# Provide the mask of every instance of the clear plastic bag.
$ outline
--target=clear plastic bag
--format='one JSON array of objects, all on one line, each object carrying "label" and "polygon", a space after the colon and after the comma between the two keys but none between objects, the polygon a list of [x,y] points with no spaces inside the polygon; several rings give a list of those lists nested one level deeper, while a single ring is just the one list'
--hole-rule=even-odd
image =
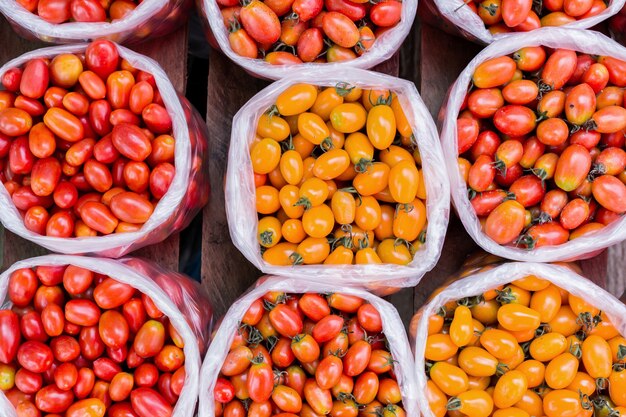
[{"label": "clear plastic bag", "polygon": [[193,4],[193,0],[154,0],[141,2],[136,9],[123,18],[110,22],[67,22],[59,24],[49,23],[34,13],[27,10],[14,0],[0,0],[0,11],[6,18],[19,35],[29,39],[38,39],[51,43],[69,43],[84,42],[102,38],[108,39],[115,42],[128,44],[135,43],[165,35],[173,31],[186,21]]},{"label": "clear plastic bag", "polygon": [[441,141],[451,184],[452,200],[457,212],[467,231],[477,244],[487,251],[502,257],[519,261],[550,262],[590,258],[607,247],[620,242],[626,239],[626,216],[608,225],[599,231],[556,246],[546,246],[531,250],[499,245],[483,233],[479,220],[467,196],[467,187],[458,170],[457,161],[458,154],[456,122],[460,108],[471,82],[474,71],[480,63],[492,58],[510,54],[523,47],[542,45],[551,48],[566,48],[593,55],[607,55],[626,60],[626,49],[607,37],[597,32],[558,28],[543,28],[526,34],[512,35],[487,47],[472,60],[459,76],[451,88],[439,114],[439,122],[441,134]]},{"label": "clear plastic bag", "polygon": [[[151,298],[155,304],[169,319],[184,341],[185,366],[186,380],[172,417],[190,417],[194,416],[198,394],[199,371],[202,359],[211,335],[212,311],[208,299],[199,284],[184,275],[166,270],[155,264],[143,259],[129,257],[117,260],[61,255],[49,255],[25,260],[16,263],[0,275],[0,308],[10,308],[11,304],[7,297],[8,286],[10,276],[15,270],[43,265],[54,266],[73,265],[109,276],[120,282],[130,285]],[[4,394],[0,393],[0,415],[7,417],[17,417],[13,407]]]},{"label": "clear plastic bag", "polygon": [[[424,274],[434,267],[440,255],[447,227],[449,214],[449,194],[448,181],[435,126],[429,113],[412,82],[366,70],[324,68],[319,70],[302,70],[289,77],[274,83],[256,95],[234,116],[226,177],[225,193],[226,209],[231,237],[235,245],[249,261],[264,273],[278,275],[291,275],[295,274],[324,282],[334,282],[338,285],[364,285],[375,291],[385,287],[404,287],[416,285]],[[427,196],[427,228],[425,244],[418,250],[410,264],[406,266],[388,264],[372,265],[319,265],[273,266],[263,261],[257,240],[257,218],[253,172],[248,145],[254,140],[258,118],[273,105],[278,95],[289,86],[298,83],[308,83],[320,86],[333,86],[345,82],[355,87],[391,90],[397,93],[401,104],[414,133],[422,159]]]},{"label": "clear plastic bag", "polygon": [[[175,154],[175,163],[176,173],[170,188],[156,206],[152,215],[139,231],[127,233],[117,233],[105,236],[74,238],[58,238],[39,235],[26,229],[22,218],[5,188],[0,186],[0,219],[5,227],[14,233],[57,253],[74,254],[93,254],[109,257],[120,257],[139,248],[164,241],[169,235],[185,228],[204,205],[208,202],[209,194],[208,168],[205,164],[205,158],[208,148],[208,131],[204,120],[185,98],[177,93],[163,69],[153,60],[121,46],[117,45],[120,56],[136,68],[151,73],[154,77],[165,106],[172,119],[173,135],[176,141]],[[62,53],[82,53],[88,44],[80,44],[39,49],[25,54],[8,62],[0,68],[0,77],[10,68],[23,66],[29,59],[41,57],[53,57]]]},{"label": "clear plastic bag", "polygon": [[[513,36],[522,32],[504,33],[494,35],[487,29],[484,23],[479,16],[468,7],[463,0],[423,0],[420,4],[420,15],[425,20],[451,33],[457,34],[465,38],[477,43],[489,44],[497,40]],[[589,29],[619,12],[625,3],[625,0],[612,0],[608,2],[608,7],[602,12],[595,16],[573,22],[561,27],[573,29]]]},{"label": "clear plastic bag", "polygon": [[[418,392],[426,392],[427,377],[424,371],[425,367],[424,353],[428,332],[429,317],[437,312],[439,308],[449,301],[455,301],[462,298],[477,295],[499,286],[524,277],[530,275],[545,279],[592,304],[602,309],[607,315],[615,327],[622,335],[626,334],[626,306],[615,297],[586,278],[578,274],[568,267],[564,266],[535,263],[505,263],[498,266],[492,264],[485,268],[473,267],[452,278],[452,282],[440,292],[436,293],[416,314],[411,323],[411,343],[415,352],[415,360],[417,375]],[[423,417],[435,417],[431,411],[426,396],[422,395],[418,397],[418,404]]]},{"label": "clear plastic bag", "polygon": [[334,283],[325,284],[300,278],[278,277],[261,277],[256,285],[234,302],[230,309],[223,318],[219,327],[213,336],[200,372],[200,384],[199,417],[214,417],[214,405],[213,392],[220,370],[229,350],[230,345],[242,318],[249,307],[254,301],[270,291],[278,291],[290,293],[341,293],[354,295],[360,297],[373,305],[381,315],[383,326],[383,331],[388,340],[390,351],[395,361],[394,370],[401,390],[403,406],[407,416],[418,416],[418,410],[416,405],[419,392],[416,388],[412,354],[402,321],[395,307],[386,301],[366,291],[350,287],[342,287]]},{"label": "clear plastic bag", "polygon": [[417,12],[418,0],[403,1],[401,20],[396,26],[386,31],[377,39],[369,51],[354,60],[334,63],[306,63],[294,65],[273,65],[261,59],[245,58],[235,53],[231,48],[228,37],[229,33],[216,0],[198,0],[201,15],[205,24],[208,39],[214,44],[229,58],[238,65],[254,76],[261,78],[276,80],[283,78],[292,74],[296,71],[309,70],[313,71],[322,68],[336,71],[346,68],[370,69],[388,59],[400,48],[404,40],[409,34]]}]

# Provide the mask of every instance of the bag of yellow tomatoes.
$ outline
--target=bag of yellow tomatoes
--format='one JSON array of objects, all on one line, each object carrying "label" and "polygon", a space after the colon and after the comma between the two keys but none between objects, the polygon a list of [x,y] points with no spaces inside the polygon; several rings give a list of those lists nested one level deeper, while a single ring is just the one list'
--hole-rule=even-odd
[{"label": "bag of yellow tomatoes", "polygon": [[475,417],[522,417],[537,416],[560,417],[601,416],[626,416],[626,306],[609,293],[575,272],[575,266],[531,263],[506,263],[472,268],[463,272],[450,283],[436,291],[429,301],[414,317],[411,324],[411,336],[414,344],[419,392],[427,393],[417,398],[424,417],[462,416]]},{"label": "bag of yellow tomatoes", "polygon": [[420,3],[420,15],[422,19],[451,33],[456,34],[477,43],[488,44],[514,33],[522,33],[536,30],[542,27],[559,26],[575,29],[589,29],[618,13],[624,5],[624,0],[587,0],[583,1],[573,0],[546,0],[540,1],[520,0],[426,0]]},{"label": "bag of yellow tomatoes", "polygon": [[[626,165],[623,137],[626,115],[621,94],[626,83],[626,49],[600,33],[560,28],[542,28],[527,34],[513,35],[490,45],[474,58],[456,80],[440,112],[441,140],[450,179],[453,203],[464,226],[476,243],[489,253],[519,261],[544,262],[567,261],[592,257],[603,249],[626,239],[626,205],[618,206],[626,200],[626,187],[620,179]],[[607,156],[614,154],[623,156],[618,163],[607,162]],[[605,100],[615,91],[619,99]]]},{"label": "bag of yellow tomatoes", "polygon": [[358,412],[385,417],[406,417],[419,415],[417,404],[418,391],[416,385],[413,358],[403,323],[395,307],[386,301],[362,289],[338,286],[334,281],[323,283],[297,277],[266,276],[259,279],[254,287],[234,302],[214,334],[200,373],[199,417],[245,415],[267,415],[271,412],[286,416],[308,416],[327,415],[356,416]]},{"label": "bag of yellow tomatoes", "polygon": [[293,274],[342,284],[361,284],[375,291],[381,286],[403,287],[415,285],[423,275],[433,267],[439,257],[447,225],[449,208],[448,186],[434,124],[414,85],[407,81],[363,70],[336,71],[325,69],[314,73],[300,72],[263,90],[242,108],[234,117],[226,181],[226,209],[231,235],[235,245],[258,269],[271,274]]}]

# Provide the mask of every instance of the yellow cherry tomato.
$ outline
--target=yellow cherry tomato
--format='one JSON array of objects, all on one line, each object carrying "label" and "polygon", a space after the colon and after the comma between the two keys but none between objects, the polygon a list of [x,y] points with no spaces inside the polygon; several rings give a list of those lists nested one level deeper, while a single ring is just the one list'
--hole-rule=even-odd
[{"label": "yellow cherry tomato", "polygon": [[510,358],[502,359],[500,362],[508,367],[508,369],[513,369],[517,368],[520,364],[524,362],[525,358],[525,354],[524,351],[520,345],[517,345],[516,350],[513,356],[509,357]]},{"label": "yellow cherry tomato", "polygon": [[399,242],[395,239],[385,239],[379,243],[376,249],[377,254],[383,263],[388,263],[392,264],[405,265],[409,264],[412,260],[412,256],[406,244]]},{"label": "yellow cherry tomato", "polygon": [[361,88],[349,86],[350,87],[344,88],[343,86],[339,86],[343,91],[344,97],[344,101],[347,102],[355,102],[361,99],[363,92]]},{"label": "yellow cherry tomato", "polygon": [[374,234],[372,230],[365,231],[359,227],[353,225],[345,230],[340,228],[337,229],[334,234],[335,239],[339,239],[342,238],[351,240],[352,242],[351,246],[352,246],[354,253],[361,248],[371,247],[374,242]]},{"label": "yellow cherry tomato", "polygon": [[404,161],[409,162],[414,162],[413,157],[411,153],[405,149],[399,146],[395,145],[391,145],[389,148],[381,150],[379,153],[379,157],[380,161],[386,164],[391,168],[392,168],[399,163]]},{"label": "yellow cherry tomato", "polygon": [[494,405],[492,397],[487,392],[480,390],[469,390],[462,393],[455,397],[452,397],[448,404],[448,409],[456,409],[468,417],[487,417],[491,415],[493,410]]},{"label": "yellow cherry tomato", "polygon": [[497,314],[498,321],[505,329],[513,331],[522,331],[532,329],[537,329],[541,323],[539,313],[527,307],[516,304],[506,304],[501,306]]},{"label": "yellow cherry tomato", "polygon": [[524,289],[528,291],[534,291],[532,292],[540,291],[546,288],[551,285],[550,281],[537,277],[533,275],[530,275],[523,278],[513,281],[512,283],[519,287]]},{"label": "yellow cherry tomato", "polygon": [[435,417],[444,417],[447,411],[446,407],[447,401],[447,397],[432,380],[428,380],[426,388],[426,398],[429,404],[431,411]]},{"label": "yellow cherry tomato", "polygon": [[299,243],[306,238],[306,233],[304,230],[302,223],[299,219],[288,219],[282,224],[281,228],[281,232],[284,239],[291,243]]},{"label": "yellow cherry tomato", "polygon": [[330,118],[333,127],[338,131],[344,133],[351,133],[359,131],[366,125],[367,113],[363,106],[357,103],[344,103],[337,106],[331,111]]},{"label": "yellow cherry tomato", "polygon": [[329,194],[327,198],[327,201],[332,199],[337,190],[337,185],[335,181],[333,180],[325,180],[325,184],[326,183],[328,188]]},{"label": "yellow cherry tomato", "polygon": [[[474,328],[470,309],[466,306],[460,305],[455,310],[453,319],[450,325],[449,333],[452,340],[459,348],[469,344],[474,334]],[[457,395],[455,394],[447,394],[450,395]]]},{"label": "yellow cherry tomato", "polygon": [[299,200],[300,196],[298,187],[293,185],[286,185],[280,189],[279,196],[279,200],[280,204],[286,215],[290,218],[294,219],[298,219],[303,216],[304,211],[304,207],[297,204]]},{"label": "yellow cherry tomato", "polygon": [[345,143],[345,134],[336,130],[329,121],[326,124],[328,128],[330,133],[329,137],[330,139],[330,143],[327,138],[320,146],[321,146],[323,150],[343,148]]},{"label": "yellow cherry tomato", "polygon": [[292,145],[295,151],[299,153],[299,154],[303,160],[309,157],[314,150],[315,146],[312,142],[306,139],[300,134],[296,134],[292,140]]},{"label": "yellow cherry tomato", "polygon": [[554,332],[550,332],[539,337],[533,340],[530,345],[529,350],[531,357],[539,361],[544,362],[550,361],[567,350],[568,346],[567,339],[561,334]]},{"label": "yellow cherry tomato", "polygon": [[468,376],[468,389],[472,389],[483,390],[487,389],[490,385],[491,379],[490,377],[482,377]]},{"label": "yellow cherry tomato", "polygon": [[295,264],[303,263],[306,264],[321,264],[328,256],[330,252],[330,245],[325,237],[320,238],[312,237],[307,237],[297,246],[295,258],[296,256]]},{"label": "yellow cherry tomato", "polygon": [[313,106],[317,98],[318,92],[317,87],[309,84],[294,84],[281,93],[276,100],[276,108],[282,116],[293,116],[305,112]]},{"label": "yellow cherry tomato", "polygon": [[394,113],[390,106],[386,105],[376,105],[368,113],[366,125],[367,134],[372,144],[375,148],[380,150],[388,148],[392,144],[396,134],[396,122]]},{"label": "yellow cherry tomato", "polygon": [[596,380],[584,372],[577,372],[574,378],[570,384],[566,388],[569,390],[576,392],[581,392],[586,395],[590,396],[595,393],[596,389]]},{"label": "yellow cherry tomato", "polygon": [[577,316],[584,313],[588,313],[592,316],[596,316],[600,313],[600,309],[597,308],[588,303],[583,299],[572,294],[569,294],[568,301],[569,306],[572,310]]},{"label": "yellow cherry tomato", "polygon": [[290,133],[291,133],[289,125],[286,120],[277,115],[271,115],[265,112],[259,119],[257,126],[257,135],[263,138],[270,138],[278,141],[282,141],[289,137]]},{"label": "yellow cherry tomato", "polygon": [[356,132],[347,136],[345,140],[344,149],[348,152],[352,165],[365,167],[372,162],[374,155],[374,149],[367,136],[360,132]]},{"label": "yellow cherry tomato", "polygon": [[400,103],[398,96],[394,92],[392,95],[391,107],[394,113],[398,133],[404,137],[409,137],[413,134],[412,129],[409,123],[405,113]]},{"label": "yellow cherry tomato", "polygon": [[510,408],[500,409],[496,410],[492,415],[492,417],[530,417],[529,413],[524,410],[521,409],[516,407],[508,407]]},{"label": "yellow cherry tomato", "polygon": [[300,114],[298,118],[298,125],[299,135],[300,135],[315,145],[320,145],[324,140],[330,136],[330,132],[324,120],[316,114],[308,112]]},{"label": "yellow cherry tomato", "polygon": [[302,205],[307,208],[318,206],[322,204],[327,200],[329,193],[328,185],[321,179],[314,177],[306,180],[301,186],[299,192],[299,199],[297,204]]},{"label": "yellow cherry tomato", "polygon": [[577,417],[583,410],[579,394],[575,392],[567,390],[554,390],[547,393],[543,399],[543,408],[544,412],[547,417]]},{"label": "yellow cherry tomato", "polygon": [[331,198],[331,207],[335,220],[339,224],[352,224],[354,221],[356,210],[356,201],[352,193],[341,190],[337,190]]},{"label": "yellow cherry tomato", "polygon": [[256,189],[256,209],[258,213],[263,214],[270,214],[274,213],[280,209],[279,194],[278,190],[271,186],[262,186],[257,188]]},{"label": "yellow cherry tomato", "polygon": [[[480,346],[480,336],[485,329],[485,326],[479,321],[473,318],[472,317],[473,332],[472,337],[468,345],[481,347]],[[471,308],[470,311],[471,313]]]},{"label": "yellow cherry tomato", "polygon": [[472,165],[467,159],[460,157],[457,159],[457,163],[460,175],[462,180],[466,183],[468,182],[469,175],[469,171]]},{"label": "yellow cherry tomato", "polygon": [[574,355],[569,352],[565,352],[551,360],[546,366],[545,375],[545,381],[548,386],[553,389],[563,389],[570,385],[574,380],[576,376],[579,364],[579,360]]},{"label": "yellow cherry tomato", "polygon": [[487,301],[482,301],[469,309],[472,311],[472,316],[483,324],[488,325],[493,324],[497,322],[497,315],[500,304],[495,300],[491,300]]},{"label": "yellow cherry tomato", "polygon": [[402,204],[407,204],[412,202],[416,196],[419,183],[419,172],[415,164],[407,161],[408,162],[400,162],[391,169],[389,175],[389,190],[395,201]]},{"label": "yellow cherry tomato", "polygon": [[468,390],[469,382],[467,374],[463,370],[456,366],[451,365],[445,362],[437,362],[430,368],[430,372],[429,374],[432,381],[436,384],[439,389],[449,396],[454,396],[459,394]]},{"label": "yellow cherry tomato", "polygon": [[370,247],[360,249],[356,252],[355,259],[355,264],[381,264],[382,262],[374,249]]},{"label": "yellow cherry tomato", "polygon": [[423,170],[419,170],[419,178],[418,187],[417,191],[416,196],[421,199],[424,200],[427,198],[427,194],[424,176],[423,174]]},{"label": "yellow cherry tomato", "polygon": [[330,180],[338,177],[350,166],[350,159],[348,153],[343,149],[331,149],[318,157],[315,162],[313,169],[314,176],[324,180]]},{"label": "yellow cherry tomato", "polygon": [[[425,359],[432,361],[444,361],[457,354],[458,348],[451,339],[450,335],[439,333],[428,336],[425,349]],[[465,351],[462,349],[461,354]],[[468,371],[464,369],[466,373]]]},{"label": "yellow cherry tomato", "polygon": [[289,150],[284,152],[280,160],[279,166],[281,174],[285,181],[289,184],[294,185],[299,184],[302,178],[304,170],[303,163],[302,159],[299,153],[294,150]]},{"label": "yellow cherry tomato", "polygon": [[282,242],[272,247],[267,249],[263,254],[264,261],[271,265],[282,266],[288,266],[293,264],[291,259],[292,255],[296,252],[297,245],[293,243],[286,242]]},{"label": "yellow cherry tomato", "polygon": [[490,377],[496,374],[499,364],[498,360],[484,349],[479,347],[469,346],[461,350],[458,356],[458,362],[460,367],[469,375],[479,377]]},{"label": "yellow cherry tomato", "polygon": [[534,388],[541,385],[544,380],[545,370],[545,366],[542,362],[533,359],[529,359],[520,364],[516,369],[524,374],[527,378],[528,388]]},{"label": "yellow cherry tomato", "polygon": [[[512,357],[516,353],[518,346],[517,340],[509,333],[507,331],[496,329],[487,329],[480,335],[480,344],[492,355],[498,359],[506,359]],[[504,408],[503,406],[498,408]]]},{"label": "yellow cherry tomato", "polygon": [[332,109],[341,104],[343,104],[344,100],[343,96],[340,93],[337,88],[328,87],[322,90],[318,95],[311,109],[311,111],[319,116],[326,121],[330,120],[330,116]]},{"label": "yellow cherry tomato", "polygon": [[497,300],[503,303],[515,304],[519,304],[528,307],[530,303],[531,296],[530,292],[514,285],[509,284],[500,291],[499,290]]},{"label": "yellow cherry tomato", "polygon": [[442,329],[445,321],[444,317],[441,312],[441,314],[434,314],[429,317],[428,331],[428,335],[436,334],[437,333],[441,332]]},{"label": "yellow cherry tomato", "polygon": [[390,170],[389,166],[381,162],[374,162],[366,168],[366,170],[357,174],[353,181],[353,186],[361,196],[370,196],[378,193],[382,191],[387,187],[388,183]]},{"label": "yellow cherry tomato", "polygon": [[609,345],[611,349],[612,355],[612,359],[613,363],[624,363],[626,360],[626,338],[620,335],[618,335],[608,340]]},{"label": "yellow cherry tomato", "polygon": [[366,110],[369,111],[377,105],[381,104],[385,104],[389,102],[392,95],[392,92],[389,90],[381,90],[374,89],[370,90],[364,90],[361,98],[361,102]]},{"label": "yellow cherry tomato", "polygon": [[267,216],[260,219],[258,223],[257,231],[257,239],[260,245],[267,248],[274,246],[279,242],[282,236],[281,225],[280,221],[275,217]]},{"label": "yellow cherry tomato", "polygon": [[543,416],[543,402],[541,397],[536,393],[532,390],[528,389],[524,394],[521,400],[517,403],[515,405],[516,408],[526,411],[530,416]]},{"label": "yellow cherry tomato", "polygon": [[352,264],[354,257],[354,252],[350,249],[343,246],[338,246],[330,253],[323,263],[326,264],[332,264],[336,265],[341,264]]},{"label": "yellow cherry tomato", "polygon": [[285,116],[284,119],[288,124],[290,131],[291,135],[294,136],[298,133],[297,123],[298,115],[293,115],[289,116]]},{"label": "yellow cherry tomato", "polygon": [[601,337],[606,340],[613,338],[619,335],[618,331],[615,327],[609,320],[605,313],[601,311],[600,316],[601,321],[587,334],[592,335],[597,335]]},{"label": "yellow cherry tomato", "polygon": [[582,342],[582,361],[588,374],[594,378],[608,378],[611,374],[613,362],[612,361],[612,352],[608,342],[599,336],[595,335],[590,335]]},{"label": "yellow cherry tomato", "polygon": [[525,374],[520,371],[512,370],[505,373],[496,383],[493,396],[495,406],[502,409],[511,407],[520,401],[528,388],[528,383]]},{"label": "yellow cherry tomato", "polygon": [[395,214],[395,209],[391,206],[383,204],[379,207],[381,207],[381,221],[379,225],[374,229],[374,233],[377,240],[381,241],[385,239],[393,237],[393,222]]},{"label": "yellow cherry tomato", "polygon": [[368,196],[363,196],[356,202],[355,221],[357,226],[365,230],[373,230],[381,223],[381,210],[380,205],[374,197]]},{"label": "yellow cherry tomato", "polygon": [[410,241],[416,240],[426,225],[426,208],[422,201],[418,199],[414,199],[410,204],[398,204],[395,213],[395,217],[393,220],[393,232],[396,237]]},{"label": "yellow cherry tomato", "polygon": [[571,308],[567,305],[562,305],[559,310],[555,316],[548,324],[549,328],[554,332],[560,333],[566,337],[570,336],[576,333],[582,326],[578,322],[578,317],[574,313]]},{"label": "yellow cherry tomato", "polygon": [[609,390],[609,394],[612,400],[617,406],[621,406],[626,407],[626,370],[622,369],[620,370],[616,370],[611,373],[608,380]]},{"label": "yellow cherry tomato", "polygon": [[251,161],[254,172],[260,174],[267,174],[276,168],[280,162],[281,154],[280,146],[276,140],[268,138],[266,138],[255,144],[251,151]]},{"label": "yellow cherry tomato", "polygon": [[305,210],[302,219],[304,229],[309,236],[319,238],[324,238],[332,232],[335,223],[334,220],[334,216],[331,209],[325,203]]},{"label": "yellow cherry tomato", "polygon": [[[528,330],[515,332],[513,331],[507,330],[517,341],[519,343],[523,343],[531,340],[535,338],[535,330],[531,329]],[[506,330],[500,325],[497,327],[502,330]]]},{"label": "yellow cherry tomato", "polygon": [[559,289],[553,285],[549,285],[547,288],[534,292],[531,299],[530,308],[538,312],[539,312],[541,322],[546,323],[552,320],[556,315],[561,306],[561,297]]},{"label": "yellow cherry tomato", "polygon": [[303,170],[304,170],[302,179],[301,184],[302,184],[307,180],[314,177],[313,170],[315,162],[315,158],[311,157],[308,157],[303,160]]}]

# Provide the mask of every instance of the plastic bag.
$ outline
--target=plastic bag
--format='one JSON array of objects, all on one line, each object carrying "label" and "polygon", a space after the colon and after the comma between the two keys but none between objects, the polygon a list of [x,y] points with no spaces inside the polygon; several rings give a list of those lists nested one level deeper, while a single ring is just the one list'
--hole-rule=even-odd
[{"label": "plastic bag", "polygon": [[[494,35],[486,28],[485,24],[478,15],[467,6],[463,0],[423,0],[420,4],[420,16],[428,22],[440,27],[448,32],[459,35],[474,42],[479,43],[488,44],[500,39],[506,38],[522,32],[502,33]],[[619,12],[625,3],[625,0],[611,0],[604,11],[595,16],[584,19],[578,20],[572,23],[562,26],[563,28],[578,29],[589,29]]]},{"label": "plastic bag", "polygon": [[20,36],[31,39],[38,39],[51,43],[70,43],[83,42],[103,38],[120,43],[135,43],[165,35],[172,32],[186,21],[190,10],[193,5],[192,0],[154,0],[141,2],[136,9],[123,18],[110,22],[69,22],[58,24],[49,23],[34,13],[27,10],[14,0],[0,0],[0,11]]},{"label": "plastic bag", "polygon": [[[212,312],[208,299],[200,286],[189,278],[181,274],[165,270],[159,266],[146,260],[132,257],[117,260],[61,255],[49,255],[24,260],[16,263],[0,276],[0,309],[10,308],[11,304],[7,297],[8,286],[10,276],[15,270],[43,265],[54,266],[73,265],[106,275],[120,282],[128,284],[150,297],[158,308],[167,316],[184,341],[185,366],[186,380],[172,417],[192,417],[195,412],[198,393],[198,381],[202,355],[205,351],[211,334]],[[4,394],[0,392],[0,415],[7,417],[17,417],[15,410]]]},{"label": "plastic bag", "polygon": [[213,336],[200,372],[200,386],[199,417],[214,417],[214,411],[213,390],[222,365],[228,353],[230,345],[242,318],[249,307],[254,301],[270,291],[278,291],[290,293],[333,293],[338,292],[357,296],[372,304],[381,315],[383,326],[383,331],[389,342],[389,348],[395,361],[394,369],[402,395],[402,401],[407,416],[418,416],[416,402],[420,392],[416,388],[412,354],[402,321],[395,307],[386,301],[366,291],[350,287],[342,287],[332,282],[325,284],[300,278],[276,277],[269,276],[261,278],[256,285],[234,303],[223,318],[219,327]]},{"label": "plastic bag", "polygon": [[[119,55],[136,68],[151,73],[154,77],[165,106],[172,119],[173,131],[172,136],[176,139],[175,160],[176,174],[169,189],[156,206],[152,215],[139,231],[128,233],[117,233],[105,236],[74,238],[58,238],[39,235],[26,229],[22,218],[5,188],[0,186],[0,219],[5,227],[17,235],[40,245],[54,252],[69,254],[95,254],[108,257],[120,257],[130,252],[145,246],[158,243],[166,239],[169,235],[185,228],[204,205],[208,202],[209,190],[208,167],[204,165],[208,144],[208,131],[204,120],[185,98],[177,93],[162,68],[153,60],[121,46],[117,45]],[[0,68],[0,78],[9,68],[23,66],[29,59],[41,57],[53,57],[62,53],[83,53],[87,44],[45,48],[30,52],[8,62]]]},{"label": "plastic bag", "polygon": [[245,58],[235,53],[231,48],[228,37],[229,33],[228,29],[224,24],[222,14],[216,0],[198,0],[199,7],[207,30],[207,38],[215,42],[221,51],[234,62],[256,77],[277,80],[290,75],[295,71],[325,69],[336,71],[346,68],[354,68],[369,69],[390,58],[400,47],[410,31],[417,12],[418,0],[403,1],[401,21],[395,27],[391,28],[377,38],[371,49],[361,56],[353,60],[334,63],[306,63],[294,65],[273,65],[261,59]]},{"label": "plastic bag", "polygon": [[570,49],[594,55],[607,55],[626,60],[626,49],[602,34],[596,32],[557,28],[542,28],[527,34],[512,35],[487,47],[472,60],[454,83],[439,113],[439,123],[441,130],[441,140],[451,184],[452,199],[457,212],[466,229],[475,242],[485,250],[499,256],[519,261],[552,262],[587,258],[596,254],[603,249],[626,239],[626,216],[606,226],[602,230],[557,246],[546,246],[531,250],[499,245],[485,235],[467,195],[467,187],[458,170],[457,161],[458,156],[456,122],[460,108],[472,79],[472,75],[479,64],[489,59],[510,54],[525,46],[536,46],[541,45],[552,48],[561,48]]},{"label": "plastic bag", "polygon": [[[586,278],[574,272],[569,267],[536,263],[505,263],[498,266],[492,264],[485,268],[471,269],[467,271],[461,271],[460,276],[465,278],[456,280],[432,297],[427,304],[422,307],[414,317],[411,324],[411,342],[415,352],[415,361],[417,373],[418,392],[426,392],[427,377],[424,371],[425,367],[424,355],[428,331],[429,317],[437,312],[439,308],[449,301],[455,301],[465,297],[477,295],[499,286],[529,275],[533,275],[545,279],[592,304],[602,309],[607,315],[615,327],[622,335],[626,334],[626,306],[615,297]],[[420,395],[418,399],[418,405],[424,417],[435,417],[431,411],[426,396]]]},{"label": "plastic bag", "polygon": [[[435,126],[413,83],[397,78],[369,71],[350,69],[335,70],[330,67],[318,70],[303,70],[271,85],[257,94],[234,116],[225,187],[226,210],[231,236],[235,245],[252,264],[265,273],[279,275],[296,274],[325,282],[334,282],[338,285],[366,285],[372,290],[378,290],[380,286],[403,287],[416,285],[424,274],[433,268],[440,255],[448,223],[449,209],[449,188]],[[427,195],[427,225],[426,242],[417,252],[409,265],[403,266],[389,264],[373,265],[323,265],[271,266],[262,259],[257,240],[257,215],[255,203],[255,189],[249,147],[255,137],[258,118],[275,102],[277,96],[289,86],[298,83],[309,83],[320,86],[334,86],[342,81],[354,86],[364,88],[387,89],[395,91],[413,130],[422,158]]]}]

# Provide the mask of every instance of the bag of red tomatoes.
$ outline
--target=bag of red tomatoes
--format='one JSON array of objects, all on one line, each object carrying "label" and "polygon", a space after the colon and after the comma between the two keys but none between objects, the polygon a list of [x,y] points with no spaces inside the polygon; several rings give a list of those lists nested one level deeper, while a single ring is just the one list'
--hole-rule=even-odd
[{"label": "bag of red tomatoes", "polygon": [[489,46],[474,59],[459,76],[440,112],[442,127],[441,138],[449,174],[454,205],[468,233],[486,251],[509,259],[546,262],[582,259],[626,238],[626,171],[624,133],[626,129],[626,111],[623,100],[623,89],[626,85],[626,49],[599,33],[558,28],[545,28],[532,33],[512,36]]},{"label": "bag of red tomatoes", "polygon": [[529,263],[505,263],[471,267],[452,279],[447,285],[435,291],[428,303],[414,316],[411,325],[411,336],[414,343],[418,391],[426,394],[417,397],[423,417],[466,416],[470,417],[587,416],[626,416],[626,306],[613,296],[576,272],[576,266]]},{"label": "bag of red tomatoes", "polygon": [[118,257],[144,246],[161,242],[173,233],[182,230],[208,201],[208,168],[202,164],[209,141],[205,122],[185,98],[175,91],[164,71],[152,60],[106,40],[99,40],[90,44],[47,48],[28,53],[5,64],[0,70],[0,163],[2,167],[0,194],[0,219],[7,229],[54,252],[72,254],[97,254],[110,257]]},{"label": "bag of red tomatoes", "polygon": [[207,38],[233,61],[254,76],[269,79],[280,79],[304,68],[329,67],[335,69],[348,67],[368,69],[390,58],[399,48],[411,29],[417,10],[417,1],[385,0],[370,2],[366,0],[242,0],[204,0],[199,2],[201,13],[207,26]]},{"label": "bag of red tomatoes", "polygon": [[451,33],[460,35],[474,42],[486,44],[505,37],[513,33],[528,32],[544,27],[562,26],[573,29],[589,29],[616,14],[624,5],[624,0],[612,0],[608,1],[600,0],[545,0],[541,1],[525,0],[424,0],[420,5],[420,16],[426,21],[438,26]]},{"label": "bag of red tomatoes", "polygon": [[212,312],[207,298],[198,284],[182,274],[167,271],[149,261],[133,258],[114,260],[62,255],[51,255],[19,261],[0,276],[1,307],[0,314],[0,414],[6,417],[57,415],[72,417],[136,416],[141,417],[192,417],[196,409],[200,366],[211,332]]},{"label": "bag of red tomatoes", "polygon": [[0,0],[0,11],[18,34],[29,39],[38,39],[50,43],[70,43],[83,42],[98,39],[104,39],[127,44],[136,43],[171,33],[185,22],[193,5],[193,0],[116,0],[110,1],[88,0]]},{"label": "bag of red tomatoes", "polygon": [[356,69],[338,71],[326,68],[314,72],[300,71],[266,88],[249,101],[234,117],[225,188],[227,214],[231,236],[235,245],[259,270],[273,275],[294,274],[340,285],[365,285],[371,290],[381,292],[383,288],[412,286],[434,266],[439,257],[447,225],[449,210],[448,185],[434,123],[412,82],[380,74]]},{"label": "bag of red tomatoes", "polygon": [[406,417],[419,415],[416,400],[420,392],[416,389],[412,355],[402,320],[392,305],[364,290],[299,278],[266,276],[232,305],[213,336],[201,370],[199,417],[230,417],[244,415],[269,416],[273,413],[281,417],[326,415],[341,416],[374,415],[384,417]]}]

